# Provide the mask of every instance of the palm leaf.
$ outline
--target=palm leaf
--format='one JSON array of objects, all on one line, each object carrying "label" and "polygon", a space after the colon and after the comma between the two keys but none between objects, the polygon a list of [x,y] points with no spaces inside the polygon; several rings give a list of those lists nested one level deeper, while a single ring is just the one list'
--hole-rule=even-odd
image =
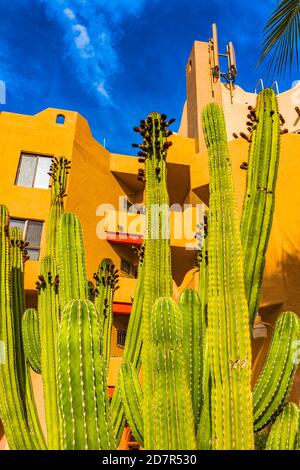
[{"label": "palm leaf", "polygon": [[259,61],[259,65],[267,56],[269,59],[269,72],[272,70],[280,75],[285,72],[289,64],[290,72],[295,61],[298,69],[299,69],[299,63],[298,48],[300,37],[300,0],[281,0],[279,4],[270,18],[265,27],[262,56]]}]

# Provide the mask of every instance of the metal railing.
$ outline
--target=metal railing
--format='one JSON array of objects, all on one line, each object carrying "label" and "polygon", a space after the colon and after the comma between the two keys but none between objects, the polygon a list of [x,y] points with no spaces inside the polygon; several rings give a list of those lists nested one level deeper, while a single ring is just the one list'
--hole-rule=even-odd
[{"label": "metal railing", "polygon": [[277,81],[274,81],[271,87],[273,89],[275,87],[276,94],[278,95],[280,94],[279,90],[279,86]]},{"label": "metal railing", "polygon": [[257,94],[259,87],[260,85],[262,90],[264,89],[264,84],[263,79],[259,79],[259,80],[256,85],[254,93]]}]

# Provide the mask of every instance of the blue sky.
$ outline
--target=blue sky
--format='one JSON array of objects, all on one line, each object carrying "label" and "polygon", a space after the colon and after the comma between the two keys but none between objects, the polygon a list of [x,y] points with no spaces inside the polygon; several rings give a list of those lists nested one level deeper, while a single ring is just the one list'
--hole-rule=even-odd
[{"label": "blue sky", "polygon": [[[168,116],[178,118],[174,130],[179,126],[185,95],[185,65],[194,40],[207,40],[211,35],[211,22],[217,22],[222,50],[230,39],[236,46],[238,70],[238,84],[252,92],[258,79],[266,76],[265,67],[256,68],[264,24],[277,4],[276,0],[227,0],[208,0],[70,0],[0,0],[0,79],[7,83],[7,102],[0,109],[17,113],[34,114],[48,107],[54,107],[77,111],[87,118],[95,138],[102,142],[105,137],[109,150],[121,153],[132,153],[131,143],[136,139],[131,128],[151,111],[165,112]],[[281,92],[290,87],[293,81],[299,78],[295,70],[279,82]]]}]

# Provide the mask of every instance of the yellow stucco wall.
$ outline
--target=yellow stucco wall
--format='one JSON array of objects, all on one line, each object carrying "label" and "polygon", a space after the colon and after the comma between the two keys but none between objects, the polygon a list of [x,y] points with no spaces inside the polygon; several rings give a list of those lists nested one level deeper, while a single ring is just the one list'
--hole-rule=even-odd
[{"label": "yellow stucco wall", "polygon": [[[0,147],[3,163],[3,170],[0,174],[1,202],[7,205],[12,217],[44,220],[41,255],[43,255],[50,198],[50,190],[21,187],[14,185],[21,152],[35,153],[52,156],[64,155],[71,160],[71,166],[64,209],[77,213],[80,219],[83,227],[87,258],[88,272],[90,279],[102,257],[110,257],[119,268],[121,256],[133,261],[134,256],[129,247],[111,244],[104,240],[99,240],[96,235],[96,226],[101,218],[96,215],[97,208],[103,201],[118,208],[120,195],[141,199],[142,188],[135,178],[140,165],[135,157],[116,155],[112,155],[93,138],[86,120],[77,113],[53,109],[49,109],[34,116],[26,116],[9,113],[0,113]],[[300,163],[296,156],[300,154],[300,136],[295,134],[282,135],[282,142],[275,213],[265,273],[262,305],[282,303],[282,308],[300,310],[300,291],[297,281],[300,273],[299,258],[300,245],[298,211],[300,194],[297,188]],[[195,154],[195,140],[175,134],[168,161],[169,178],[168,183],[171,203],[191,202],[195,204],[202,200],[207,205],[209,195],[207,153]],[[229,142],[233,165],[233,173],[240,213],[242,205],[246,176],[246,172],[240,169],[240,164],[248,158],[248,143],[241,138]],[[187,271],[193,267],[192,257],[184,248],[186,240],[172,240],[173,254],[173,271],[180,270],[177,281],[180,286]],[[25,287],[29,290],[33,290],[38,272],[38,261],[29,261],[26,266]],[[128,301],[129,297],[127,285],[117,293],[119,301]],[[59,125],[55,123],[56,116],[61,113],[66,116],[65,125]],[[133,280],[130,292],[135,288]]]},{"label": "yellow stucco wall", "polygon": [[[54,156],[64,155],[71,159],[77,113],[49,109],[34,116],[29,116],[0,112],[0,154],[2,171],[0,173],[0,202],[8,207],[11,217],[47,221],[50,198],[50,191],[45,189],[27,188],[14,185],[15,181],[21,152],[36,153],[47,156]],[[32,289],[38,273],[38,261],[29,261],[26,266],[25,289]],[[56,124],[56,117],[60,112],[66,115],[66,121],[64,126]],[[42,239],[42,247],[45,246],[46,227],[44,224]]]},{"label": "yellow stucco wall", "polygon": [[[88,275],[91,280],[101,258],[110,257],[119,269],[122,256],[133,263],[137,261],[130,246],[112,244],[96,237],[96,227],[101,218],[97,214],[97,207],[102,203],[111,204],[118,210],[120,196],[125,196],[133,203],[143,203],[143,183],[137,181],[137,173],[141,165],[135,157],[110,153],[93,138],[87,121],[79,113],[50,108],[32,116],[0,112],[0,157],[1,161],[0,184],[0,203],[7,206],[12,217],[44,221],[41,249],[41,257],[45,250],[45,239],[51,190],[21,187],[14,185],[21,152],[50,156],[63,156],[71,160],[71,170],[68,182],[65,209],[78,215],[82,224],[87,258]],[[209,186],[208,159],[203,137],[201,122],[201,111],[211,100],[223,105],[226,122],[239,215],[242,207],[247,173],[240,169],[240,164],[248,158],[248,143],[241,138],[234,140],[233,133],[246,132],[247,107],[255,104],[256,96],[235,86],[232,100],[228,89],[218,80],[213,84],[211,74],[211,52],[207,43],[195,41],[186,66],[187,97],[178,134],[172,136],[173,145],[168,153],[168,187],[170,204],[209,204]],[[281,153],[274,219],[267,256],[261,301],[261,312],[263,319],[269,324],[267,340],[253,340],[254,360],[254,381],[261,368],[272,333],[272,326],[280,312],[291,309],[300,315],[300,192],[298,188],[300,172],[300,135],[292,134],[300,130],[300,119],[295,112],[295,100],[300,93],[300,86],[278,96],[279,107],[290,133],[282,137]],[[198,274],[194,267],[194,250],[186,250],[187,239],[175,240],[172,233],[171,247],[174,284],[174,296],[176,300],[184,287],[198,287]],[[115,315],[112,333],[112,353],[108,381],[110,386],[115,385],[121,361],[122,349],[117,346],[117,329],[126,329],[129,316]],[[26,264],[25,279],[28,307],[36,304],[35,282],[39,271],[39,262],[30,260]],[[136,280],[121,273],[120,287],[115,296],[115,301],[130,303],[134,294]],[[40,376],[33,374],[33,382],[41,420],[44,425],[42,389]],[[299,403],[300,372],[296,378],[292,396]],[[56,118],[60,113],[65,116],[65,124],[56,124]],[[0,449],[3,444],[1,437],[3,431],[0,424]]]},{"label": "yellow stucco wall", "polygon": [[[1,203],[7,205],[12,217],[45,221],[44,225],[41,246],[41,258],[45,250],[47,222],[50,200],[50,190],[16,186],[15,181],[21,153],[24,152],[48,156],[64,156],[71,161],[71,169],[68,180],[67,195],[65,202],[65,210],[73,212],[78,215],[82,224],[87,258],[88,273],[90,280],[98,265],[102,257],[110,257],[119,269],[121,256],[136,263],[131,247],[111,244],[104,240],[97,239],[96,228],[101,217],[96,215],[97,207],[102,203],[111,204],[118,210],[120,196],[125,196],[132,202],[143,202],[143,185],[137,181],[137,171],[140,165],[135,157],[111,154],[93,138],[87,121],[78,113],[54,109],[48,109],[34,116],[0,113],[0,148],[4,171],[0,173]],[[174,135],[168,163],[168,182],[171,204],[186,202],[190,191],[190,177],[189,166],[191,155],[195,154],[195,140]],[[25,280],[25,287],[28,293],[28,300],[32,306],[36,299],[34,291],[40,265],[37,261],[30,261],[26,263]],[[121,284],[118,293],[119,301],[128,301],[128,289]],[[59,113],[65,116],[65,124],[56,124],[56,117]],[[174,246],[180,246],[185,242],[176,240]]]},{"label": "yellow stucco wall", "polygon": [[[34,116],[26,116],[9,113],[0,113],[0,152],[3,170],[0,174],[0,203],[7,205],[12,217],[45,221],[42,240],[41,257],[44,252],[47,221],[50,199],[50,190],[18,187],[14,185],[21,152],[52,156],[64,156],[71,160],[71,171],[69,176],[65,209],[78,215],[82,223],[87,259],[88,273],[90,280],[101,258],[111,257],[119,269],[121,256],[134,263],[136,259],[130,246],[116,245],[97,238],[96,228],[100,218],[97,214],[97,208],[101,203],[111,204],[118,209],[120,196],[126,196],[132,202],[143,202],[143,185],[137,181],[136,176],[140,165],[135,157],[111,154],[94,139],[86,120],[77,113],[52,109],[48,109]],[[262,292],[261,305],[263,319],[272,325],[281,311],[292,309],[300,316],[300,213],[298,209],[300,202],[300,193],[298,189],[300,170],[300,135],[289,134],[282,136],[281,153],[274,219],[268,252]],[[173,143],[168,158],[168,187],[171,203],[209,204],[209,181],[207,152],[196,153],[196,140],[175,134],[172,138]],[[175,240],[172,233],[171,247],[174,284],[174,294],[176,298],[184,287],[197,287],[198,275],[193,267],[195,252],[184,247],[188,239]],[[232,161],[234,185],[236,189],[239,215],[242,207],[247,172],[240,169],[240,164],[247,160],[249,144],[242,138],[228,142]],[[115,315],[112,335],[112,356],[109,373],[109,386],[116,384],[118,368],[121,362],[122,349],[117,346],[117,329],[126,329],[128,316]],[[36,301],[34,287],[40,264],[34,260],[26,263],[25,287],[28,293],[28,305],[33,306]],[[134,294],[136,280],[121,273],[120,287],[114,301],[130,303]],[[253,342],[255,364],[254,377],[259,373],[271,335],[272,326],[269,330],[267,339]],[[40,377],[33,376],[38,402],[42,403]],[[292,397],[296,400],[300,382],[300,374],[297,374]],[[64,114],[66,118],[64,126],[55,123],[57,114]],[[171,214],[172,221],[177,214]]]},{"label": "yellow stucco wall", "polygon": [[[297,157],[300,153],[300,135],[292,134],[286,134],[281,137],[281,152],[277,185],[274,217],[269,246],[267,255],[261,304],[264,307],[281,303],[283,310],[293,309],[300,315],[300,285],[299,281],[300,271],[300,213],[298,208],[300,203],[300,194],[297,181],[300,173],[300,161]],[[247,172],[240,169],[240,164],[248,159],[248,152],[249,144],[242,138],[229,143],[229,148],[232,161],[233,176],[238,202],[238,214],[241,215]],[[205,194],[208,183],[208,172],[207,151],[195,156],[191,166],[192,184],[193,190],[200,194]],[[204,202],[208,205],[208,199],[204,197]]]}]

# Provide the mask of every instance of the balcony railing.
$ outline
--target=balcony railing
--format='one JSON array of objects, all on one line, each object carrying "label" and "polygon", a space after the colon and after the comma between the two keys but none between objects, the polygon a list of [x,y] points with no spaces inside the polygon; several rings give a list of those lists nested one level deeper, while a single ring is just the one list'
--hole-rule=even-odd
[{"label": "balcony railing", "polygon": [[[133,214],[121,211],[117,211],[107,215],[107,222],[104,229],[106,233],[106,240],[114,244],[140,245],[144,242],[144,238],[146,218],[145,214]],[[203,213],[202,204],[197,207],[190,206],[184,211],[170,211],[170,232],[171,246],[176,247],[185,248],[189,250],[197,250],[199,247],[195,238],[195,234],[197,230],[197,225],[202,222],[202,217]]]}]

